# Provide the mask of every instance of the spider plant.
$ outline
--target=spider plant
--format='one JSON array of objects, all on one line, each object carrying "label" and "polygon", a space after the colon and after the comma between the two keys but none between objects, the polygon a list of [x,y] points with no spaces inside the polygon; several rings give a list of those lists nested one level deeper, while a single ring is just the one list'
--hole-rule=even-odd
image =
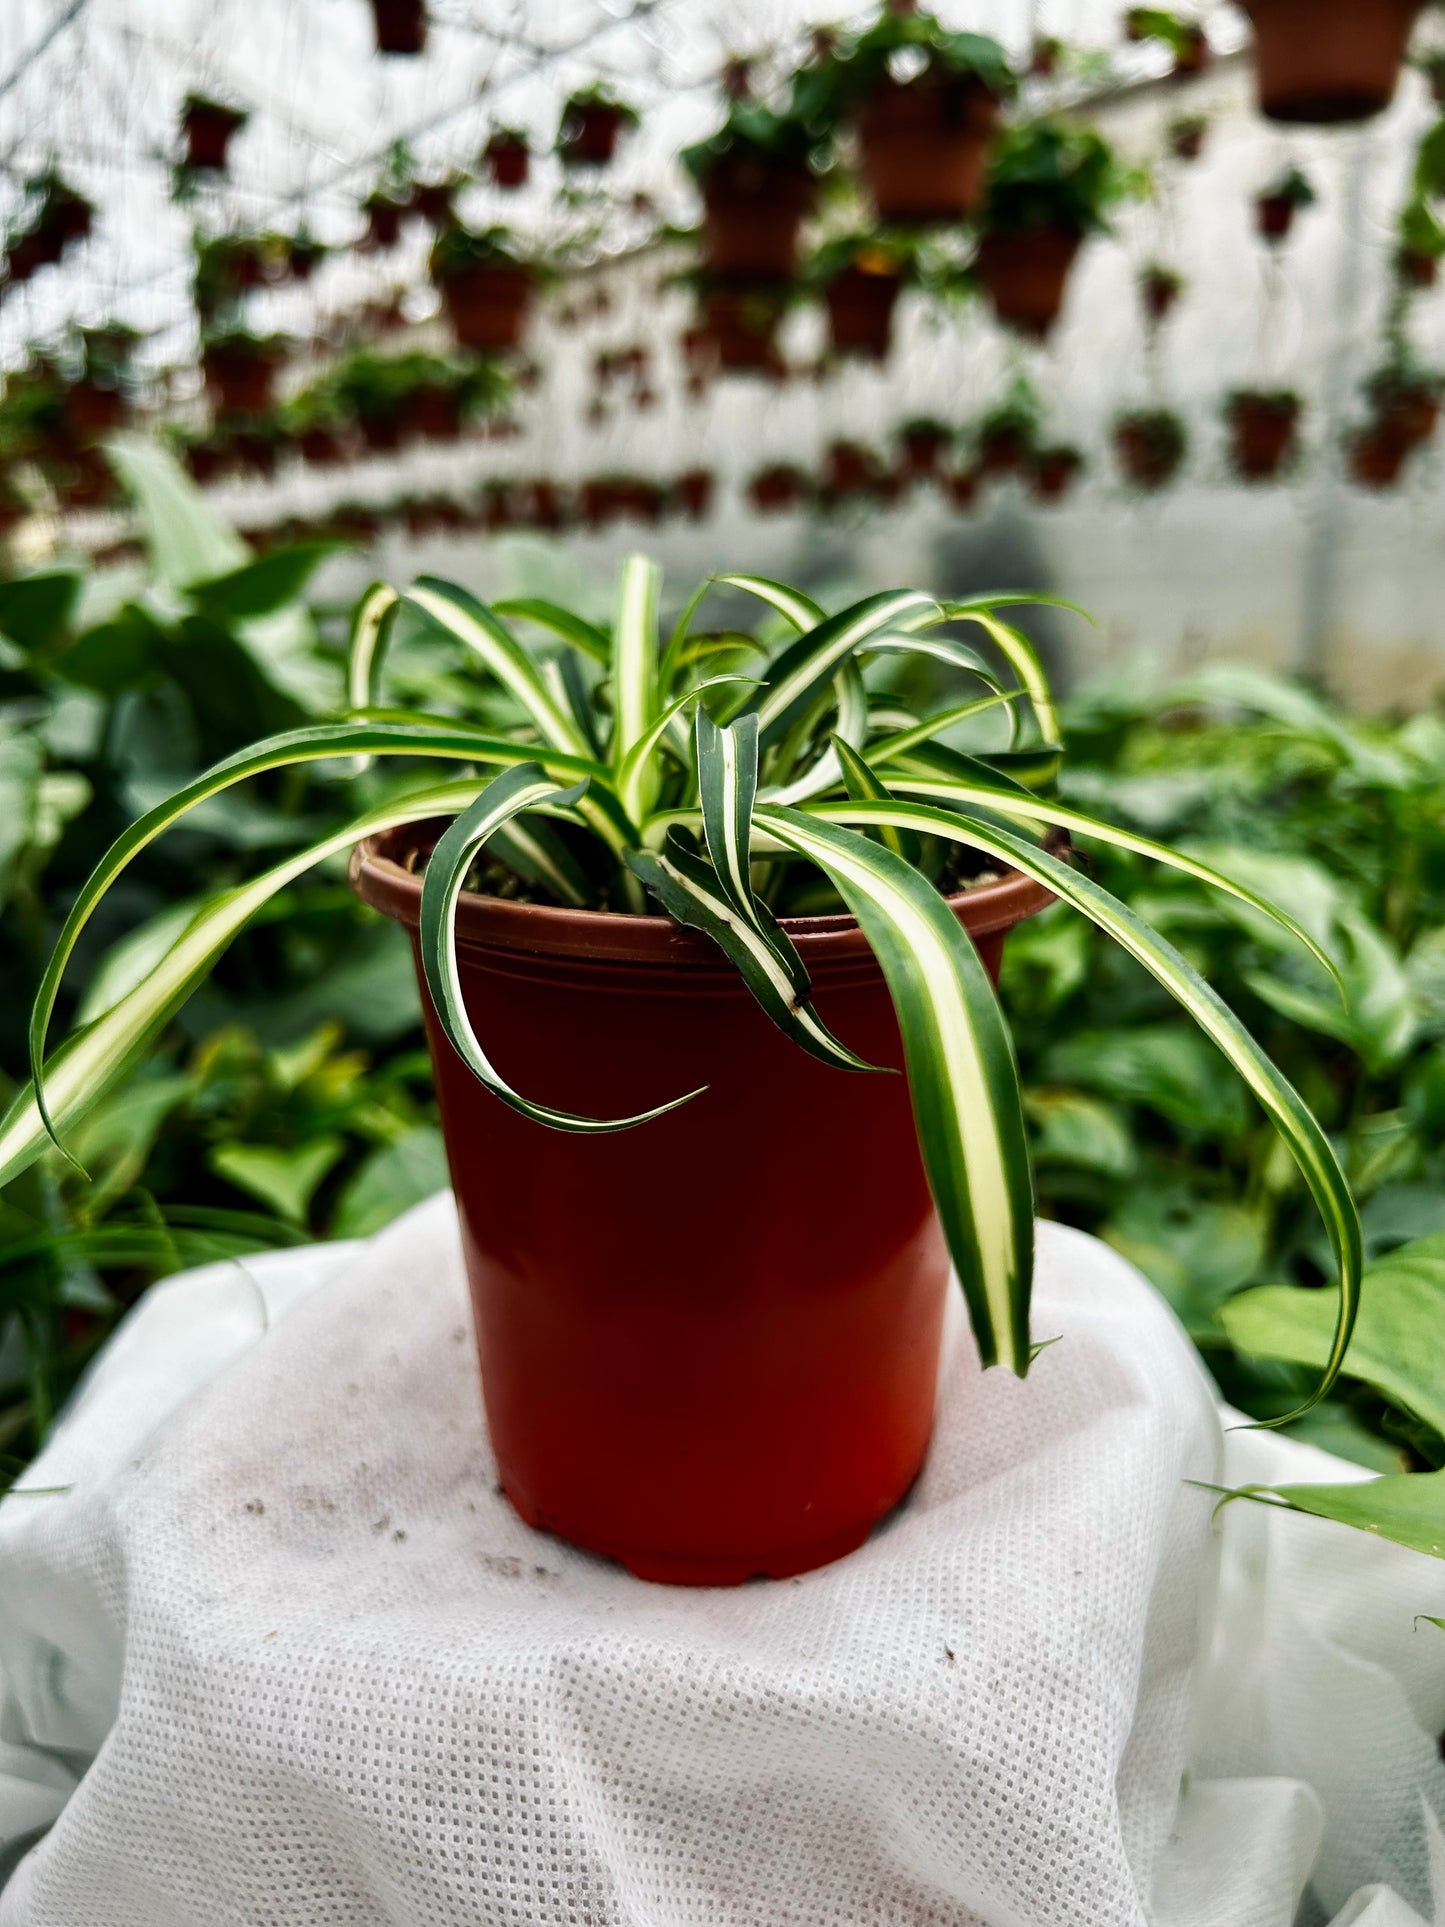
[{"label": "spider plant", "polygon": [[[453,919],[467,882],[500,864],[539,903],[667,915],[712,937],[770,1017],[806,1051],[852,1075],[870,1070],[820,1019],[799,954],[779,917],[827,887],[861,925],[888,983],[899,1023],[922,1156],[984,1363],[1028,1370],[1034,1197],[1015,1051],[989,976],[944,896],[972,868],[1021,871],[1082,912],[1162,984],[1233,1064],[1283,1136],[1324,1219],[1341,1282],[1337,1323],[1318,1400],[1337,1374],[1354,1322],[1362,1258],[1359,1219],[1332,1145],[1303,1102],[1216,993],[1166,939],[1069,859],[1066,839],[1093,839],[1175,868],[1275,920],[1339,980],[1331,960],[1291,916],[1192,856],[1066,807],[1050,793],[1062,755],[1057,709],[1033,648],[1001,610],[1050,597],[1003,594],[952,602],[910,588],[872,594],[832,614],[788,586],[743,574],[710,578],[691,596],[663,641],[658,568],[636,554],[624,561],[610,627],[538,598],[487,605],[461,589],[425,576],[403,591],[375,583],[360,600],[352,626],[347,717],[278,734],[222,761],[135,820],[96,865],[62,929],[36,997],[30,1030],[31,1081],[0,1125],[0,1184],[23,1168],[98,1099],[246,921],[307,868],[392,825],[452,817],[425,868],[420,939],[424,973],[446,1036],[480,1081],[504,1103],[558,1130],[596,1133],[641,1125],[697,1092],[640,1116],[593,1119],[542,1108],[499,1077],[463,1006]],[[453,781],[393,796],[200,910],[143,982],[45,1058],[61,976],[97,904],[135,856],[191,810],[252,777],[293,764],[360,757],[443,759],[465,767]],[[472,658],[492,692],[484,720],[396,711],[379,705],[387,649],[400,613]],[[866,665],[910,653],[942,659],[972,692],[921,716],[869,685]],[[783,644],[700,626],[701,605],[717,584],[760,600]],[[970,756],[944,739],[989,714],[1006,722],[1006,747]]]}]

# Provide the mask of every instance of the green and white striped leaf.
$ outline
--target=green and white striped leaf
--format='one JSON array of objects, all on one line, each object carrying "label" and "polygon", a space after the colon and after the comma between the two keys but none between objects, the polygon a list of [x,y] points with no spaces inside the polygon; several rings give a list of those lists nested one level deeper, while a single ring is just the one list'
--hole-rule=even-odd
[{"label": "green and white striped leaf", "polygon": [[471,651],[529,715],[548,745],[582,757],[589,753],[584,734],[568,709],[556,701],[532,658],[490,608],[458,586],[423,575],[402,594],[401,601],[434,629],[455,639]]},{"label": "green and white striped leaf", "polygon": [[762,687],[748,706],[759,715],[760,739],[765,746],[777,740],[800,714],[805,712],[847,658],[870,638],[912,613],[937,609],[933,599],[915,590],[897,590],[869,596],[819,623],[792,642],[768,668]]},{"label": "green and white striped leaf", "polygon": [[[888,790],[879,780],[867,761],[848,744],[835,739],[837,752],[849,797],[861,801],[891,800]],[[921,840],[913,830],[884,823],[871,832],[874,838],[914,868],[918,865],[921,855]]]},{"label": "green and white striped leaf", "polygon": [[1344,984],[1338,964],[1292,915],[1202,861],[1134,832],[1104,822],[1050,800],[1033,797],[990,766],[934,744],[905,754],[889,774],[895,791],[941,799],[962,808],[993,808],[1003,815],[1100,841],[1170,867],[1248,905],[1290,934],[1328,971],[1343,996]]},{"label": "green and white striped leaf", "polygon": [[[617,775],[617,793],[622,806],[633,822],[640,823],[645,813],[643,774],[647,762],[665,735],[671,737],[671,726],[684,708],[705,690],[720,686],[751,682],[753,678],[737,675],[723,675],[706,679],[672,701],[654,721],[641,739],[629,750]],[[685,734],[682,747],[685,754],[687,747]]]},{"label": "green and white striped leaf", "polygon": [[1042,739],[1047,743],[1061,743],[1063,739],[1060,722],[1049,682],[1032,643],[1019,629],[1000,620],[991,613],[992,607],[1000,606],[1005,598],[997,598],[987,609],[974,602],[950,602],[943,605],[945,619],[971,622],[982,627],[1013,670],[1030,699]]},{"label": "green and white striped leaf", "polygon": [[364,709],[376,700],[381,666],[399,605],[398,593],[387,583],[373,582],[362,594],[352,618],[348,650],[348,702],[353,709]]},{"label": "green and white striped leaf", "polygon": [[644,737],[656,716],[659,662],[658,610],[661,578],[657,565],[644,555],[632,554],[624,559],[619,577],[617,611],[613,634],[612,679],[614,704],[613,771],[619,771],[633,745]]},{"label": "green and white striped leaf", "polygon": [[62,1132],[77,1124],[138,1059],[151,1039],[201,980],[234,937],[267,901],[314,865],[381,830],[466,808],[481,787],[477,781],[461,781],[416,792],[373,809],[241,886],[217,895],[199,907],[181,934],[152,965],[143,979],[87,1026],[73,1033],[44,1064],[44,1114],[32,1080],[18,1093],[0,1125],[0,1187],[10,1183],[50,1146],[52,1139],[46,1116]]},{"label": "green and white striped leaf", "polygon": [[[1245,1081],[1288,1145],[1323,1219],[1340,1277],[1339,1313],[1333,1343],[1320,1384],[1302,1408],[1272,1423],[1283,1424],[1324,1399],[1338,1375],[1357,1316],[1363,1261],[1362,1233],[1357,1208],[1331,1142],[1297,1093],[1233,1013],[1183,956],[1122,902],[1052,854],[985,818],[958,815],[927,805],[898,801],[887,803],[812,804],[807,821],[833,825],[889,823],[965,843],[1028,875],[1083,912],[1152,974],[1211,1039]],[[759,810],[759,821],[775,829],[771,812]]]},{"label": "green and white striped leaf", "polygon": [[519,618],[530,621],[554,634],[600,666],[606,667],[612,660],[612,641],[605,631],[574,612],[543,598],[522,597],[500,601],[492,605],[494,614],[502,618]]},{"label": "green and white striped leaf", "polygon": [[663,652],[658,672],[658,688],[665,697],[671,689],[673,679],[684,662],[694,616],[713,586],[713,579],[709,577],[700,582],[680,611]]},{"label": "green and white striped leaf", "polygon": [[1021,697],[1021,691],[999,690],[985,697],[975,699],[938,711],[867,745],[870,762],[881,765],[933,740],[958,724],[1005,705],[1010,727],[1010,749],[1017,743],[1018,727],[1017,704]]},{"label": "green and white striped leaf", "polygon": [[536,762],[519,765],[494,779],[442,834],[428,862],[423,880],[419,945],[424,975],[440,1022],[449,1041],[470,1070],[491,1093],[529,1119],[556,1129],[577,1133],[603,1133],[630,1128],[662,1115],[699,1094],[696,1090],[641,1114],[609,1120],[586,1118],[529,1101],[504,1080],[487,1057],[475,1033],[464,1002],[458,962],[455,923],[456,906],[474,859],[495,832],[525,813],[547,806],[560,810],[578,803],[583,786],[562,787]]},{"label": "green and white striped leaf", "polygon": [[[49,959],[32,1011],[29,1038],[31,1076],[35,1078],[42,1063],[50,1018],[66,964],[98,901],[128,864],[143,849],[198,804],[247,778],[282,766],[359,754],[411,755],[506,765],[537,759],[537,748],[490,735],[468,724],[362,721],[310,726],[280,734],[220,762],[135,821],[107,850],[81,889]],[[589,777],[595,766],[586,760],[549,750],[544,759],[566,777]]]},{"label": "green and white striped leaf", "polygon": [[[866,741],[870,726],[870,710],[867,690],[855,658],[847,658],[834,679],[837,719],[834,736],[860,749]],[[834,743],[831,737],[827,747],[813,765],[788,784],[767,787],[762,793],[766,800],[785,805],[795,804],[826,792],[842,784],[843,774]]]},{"label": "green and white striped leaf", "polygon": [[808,975],[791,941],[764,905],[755,905],[753,918],[743,919],[733,907],[714,869],[672,830],[661,852],[628,850],[626,864],[676,921],[701,931],[713,939],[733,963],[767,1015],[797,1043],[824,1062],[842,1069],[867,1071],[879,1069],[859,1057],[832,1035],[810,1004]]},{"label": "green and white striped leaf", "polygon": [[786,846],[817,864],[833,881],[862,927],[888,982],[903,1041],[920,1149],[984,1365],[1002,1363],[1022,1377],[1030,1364],[1028,1311],[1033,1265],[1034,1207],[1031,1170],[1016,1060],[1008,1029],[979,953],[940,894],[894,852],[816,812],[848,808],[866,814],[898,805],[816,805],[808,812],[760,805],[757,821]]},{"label": "green and white striped leaf", "polygon": [[772,607],[800,632],[820,624],[825,614],[821,606],[801,592],[787,585],[765,578],[742,574],[723,574],[713,578],[718,583],[739,588],[752,594]]},{"label": "green and white striped leaf", "polygon": [[565,842],[538,815],[518,817],[494,830],[489,844],[489,852],[523,880],[546,890],[559,904],[575,908],[595,907],[595,893]]},{"label": "green and white striped leaf", "polygon": [[757,794],[759,726],[756,714],[747,714],[725,728],[718,726],[700,705],[694,719],[697,776],[705,839],[712,866],[735,912],[746,921],[754,921],[757,907],[750,879],[750,848],[752,813]]}]

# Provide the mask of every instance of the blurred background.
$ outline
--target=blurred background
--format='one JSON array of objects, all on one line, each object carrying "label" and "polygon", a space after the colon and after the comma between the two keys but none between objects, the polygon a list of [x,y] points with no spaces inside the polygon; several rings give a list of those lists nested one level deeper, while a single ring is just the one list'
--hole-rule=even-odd
[{"label": "blurred background", "polygon": [[[939,18],[902,7],[829,19],[781,0],[6,0],[0,23],[0,1078],[24,1077],[24,1015],[53,935],[97,853],[139,811],[242,742],[341,708],[346,610],[368,579],[436,572],[489,595],[545,595],[605,620],[619,556],[642,546],[663,560],[673,609],[703,574],[736,568],[795,581],[833,605],[872,586],[1051,590],[1092,611],[1025,617],[1069,702],[1069,796],[1197,850],[1288,904],[1337,959],[1354,992],[1349,1016],[1243,912],[1115,854],[1098,873],[1186,947],[1300,1084],[1345,1148],[1375,1254],[1445,1226],[1445,722],[1439,421],[1445,239],[1445,16],[1416,0],[1277,0],[1165,10],[1101,0],[947,0]],[[77,1135],[91,1185],[55,1157],[0,1197],[0,1453],[21,1464],[120,1308],[164,1270],[277,1242],[365,1234],[446,1180],[406,948],[326,870],[285,893]],[[1243,1284],[1324,1281],[1328,1261],[1307,1200],[1237,1081],[1127,960],[1053,912],[1015,937],[1005,985],[1026,1073],[1043,1207],[1108,1236],[1165,1290],[1230,1396],[1261,1415],[1293,1406],[1306,1376],[1236,1354],[1220,1313]],[[76,956],[61,1017],[95,1016],[144,973],[205,897],[351,814],[370,775],[319,764],[202,811],[129,870]],[[1357,1386],[1301,1424],[1370,1465],[1434,1462],[1438,1446]],[[392,700],[436,711],[460,706],[459,664],[417,639],[396,653]]]}]

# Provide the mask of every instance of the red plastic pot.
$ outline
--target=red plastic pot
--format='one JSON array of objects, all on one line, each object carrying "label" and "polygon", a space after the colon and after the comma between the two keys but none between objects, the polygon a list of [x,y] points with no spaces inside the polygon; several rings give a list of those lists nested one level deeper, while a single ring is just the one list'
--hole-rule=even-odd
[{"label": "red plastic pot", "polygon": [[439,284],[439,291],[459,345],[489,353],[518,347],[532,303],[534,285],[531,270],[524,266],[477,263],[448,274]]},{"label": "red plastic pot", "polygon": [[566,127],[561,149],[564,160],[573,164],[605,166],[613,160],[625,117],[618,108],[601,103],[587,104],[569,103],[566,114]]},{"label": "red plastic pot", "polygon": [[1409,452],[1411,447],[1378,424],[1356,434],[1349,446],[1350,469],[1352,477],[1358,485],[1378,489],[1393,487],[1398,481]]},{"label": "red plastic pot", "polygon": [[401,202],[378,196],[366,203],[367,225],[362,244],[367,249],[389,249],[399,242],[403,216],[407,211]]},{"label": "red plastic pot", "polygon": [[426,45],[427,19],[424,0],[371,0],[374,19],[376,46],[380,53],[398,55],[421,55]]},{"label": "red plastic pot", "polygon": [[1169,138],[1170,149],[1175,158],[1185,163],[1192,163],[1201,156],[1207,128],[1201,122],[1192,122],[1171,130]]},{"label": "red plastic pot", "polygon": [[1151,323],[1158,325],[1166,319],[1176,304],[1181,290],[1178,281],[1162,275],[1148,275],[1140,283],[1141,296],[1147,317]]},{"label": "red plastic pot", "polygon": [[[703,1095],[638,1132],[596,1136],[557,1132],[526,1119],[486,1094],[445,1041],[427,1002],[428,1032],[472,1296],[488,1428],[502,1487],[523,1519],[660,1581],[714,1586],[801,1572],[852,1551],[911,1488],[929,1445],[949,1263],[920,1162],[904,1077],[855,1076],[823,1066],[779,1033],[707,940],[662,918],[580,913],[463,895],[458,912],[458,950],[468,1014],[501,1072],[535,1099],[598,1116],[621,1115],[704,1085]],[[851,918],[833,917],[790,922],[827,1023],[877,1064],[903,1061],[884,980]],[[422,885],[408,867],[429,839],[415,827],[365,842],[352,856],[352,887],[416,936]],[[1008,929],[1049,901],[1039,886],[1014,876],[952,900],[992,971]],[[708,1183],[740,1165],[776,1181]]]},{"label": "red plastic pot", "polygon": [[981,480],[979,472],[975,469],[954,471],[948,478],[948,490],[949,498],[955,508],[966,512],[976,506],[980,490]]},{"label": "red plastic pot", "polygon": [[296,437],[297,447],[303,461],[312,466],[321,467],[334,467],[343,465],[347,456],[343,439],[336,431],[322,426],[311,426],[300,431]]},{"label": "red plastic pot", "polygon": [[1296,401],[1260,396],[1240,397],[1232,406],[1230,414],[1231,459],[1236,472],[1247,481],[1273,480],[1294,452],[1299,406]]},{"label": "red plastic pot", "polygon": [[117,389],[101,387],[90,381],[80,381],[71,386],[66,392],[66,408],[72,426],[78,436],[85,438],[100,436],[124,426],[128,411],[125,398]]},{"label": "red plastic pot", "polygon": [[927,75],[906,83],[884,80],[860,111],[857,122],[863,183],[881,221],[915,224],[951,221],[976,213],[983,200],[988,149],[999,122],[999,103],[977,78]]},{"label": "red plastic pot", "polygon": [[513,190],[523,187],[528,180],[530,155],[526,143],[508,139],[494,138],[484,150],[493,183],[500,188]]},{"label": "red plastic pot", "polygon": [[857,444],[839,440],[829,445],[824,456],[824,486],[833,495],[844,497],[866,490],[876,480],[876,464],[871,451]]},{"label": "red plastic pot", "polygon": [[984,427],[979,436],[978,470],[981,476],[994,479],[1020,474],[1027,466],[1032,454],[1032,445],[1029,433],[1022,427],[1009,424],[1000,424]]},{"label": "red plastic pot", "polygon": [[257,414],[266,411],[271,405],[274,380],[281,357],[260,347],[246,348],[217,342],[204,348],[201,359],[205,385],[217,410],[224,413]]},{"label": "red plastic pot", "polygon": [[1045,339],[1062,311],[1070,272],[1082,240],[1078,234],[1062,228],[1042,227],[1022,230],[986,232],[980,241],[975,266],[999,322],[1032,339]]},{"label": "red plastic pot", "polygon": [[763,470],[753,477],[748,486],[749,499],[755,511],[765,514],[785,512],[803,500],[808,490],[808,479],[803,471],[786,464],[778,464]]},{"label": "red plastic pot", "polygon": [[461,400],[454,388],[438,385],[425,385],[414,390],[407,404],[410,430],[422,439],[449,442],[459,440],[462,424]]},{"label": "red plastic pot", "polygon": [[906,472],[913,477],[930,477],[936,474],[940,460],[951,439],[949,431],[940,425],[918,421],[902,430],[901,442]]},{"label": "red plastic pot", "polygon": [[1182,464],[1186,450],[1181,441],[1151,422],[1134,420],[1119,423],[1114,434],[1116,453],[1127,480],[1137,487],[1151,492],[1164,488],[1174,477]]},{"label": "red plastic pot", "polygon": [[1272,120],[1290,123],[1333,124],[1363,120],[1380,113],[1393,99],[1410,34],[1423,0],[1241,0],[1253,23],[1258,96],[1261,112]]},{"label": "red plastic pot", "polygon": [[456,219],[453,202],[456,189],[451,183],[418,183],[413,186],[409,209],[435,230],[439,231],[455,224]]},{"label": "red plastic pot", "polygon": [[713,471],[699,468],[686,471],[678,477],[675,486],[677,499],[684,513],[693,521],[703,520],[712,505],[715,486]]},{"label": "red plastic pot", "polygon": [[814,177],[804,168],[764,164],[751,157],[719,161],[702,185],[705,219],[705,257],[708,270],[715,275],[778,281],[789,281],[796,269],[800,228],[815,201]]},{"label": "red plastic pot", "polygon": [[1422,290],[1435,286],[1439,277],[1439,257],[1423,249],[1404,247],[1399,250],[1396,257],[1397,274],[1402,283],[1409,287]]},{"label": "red plastic pot", "polygon": [[186,144],[185,163],[187,167],[212,171],[224,171],[228,162],[228,149],[231,138],[244,121],[245,115],[216,103],[198,103],[186,108],[182,125]]},{"label": "red plastic pot", "polygon": [[890,348],[893,314],[903,282],[896,271],[874,272],[856,264],[843,268],[823,290],[832,349],[837,355],[876,361],[885,361]]},{"label": "red plastic pot", "polygon": [[1292,228],[1296,211],[1296,203],[1287,195],[1268,194],[1256,198],[1256,223],[1259,236],[1269,242],[1277,242],[1286,239]]},{"label": "red plastic pot", "polygon": [[1061,447],[1042,450],[1036,456],[1030,482],[1032,492],[1036,500],[1046,503],[1059,502],[1069,493],[1082,467],[1082,457],[1072,448]]},{"label": "red plastic pot", "polygon": [[402,442],[402,422],[398,416],[387,413],[364,413],[357,416],[357,426],[365,447],[373,453],[392,453],[400,449]]},{"label": "red plastic pot", "polygon": [[712,289],[704,298],[704,322],[719,366],[726,371],[775,373],[780,363],[775,337],[781,310],[775,297],[755,290]]}]

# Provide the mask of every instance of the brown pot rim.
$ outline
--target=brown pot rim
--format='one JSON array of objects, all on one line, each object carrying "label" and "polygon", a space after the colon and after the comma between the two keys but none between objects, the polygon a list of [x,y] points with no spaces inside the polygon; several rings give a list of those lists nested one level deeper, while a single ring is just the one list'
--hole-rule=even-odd
[{"label": "brown pot rim", "polygon": [[[710,939],[661,915],[634,915],[527,904],[464,891],[458,900],[456,922],[458,951],[520,962],[553,959],[572,968],[631,966],[684,972],[689,979],[738,980]],[[435,819],[396,827],[360,841],[351,851],[349,885],[361,900],[414,932],[420,924],[422,881],[401,859],[423,848],[445,824]],[[976,940],[1005,932],[1055,901],[1052,892],[1016,871],[946,899],[965,929]],[[851,915],[786,918],[782,923],[810,971],[830,977],[877,970],[866,936]]]}]

